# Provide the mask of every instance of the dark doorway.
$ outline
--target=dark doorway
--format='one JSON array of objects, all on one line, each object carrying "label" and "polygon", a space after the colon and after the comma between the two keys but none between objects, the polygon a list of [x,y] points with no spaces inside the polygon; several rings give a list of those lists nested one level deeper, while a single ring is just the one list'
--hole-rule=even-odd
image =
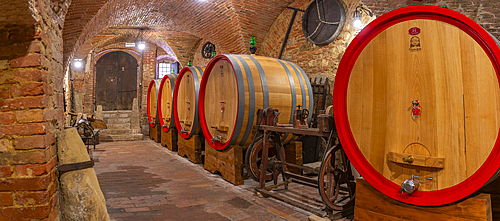
[{"label": "dark doorway", "polygon": [[118,52],[111,52],[101,57],[96,64],[96,105],[102,105],[104,111],[111,110],[131,110],[132,108],[133,99],[137,97],[137,60],[132,56],[124,52],[116,51]]}]

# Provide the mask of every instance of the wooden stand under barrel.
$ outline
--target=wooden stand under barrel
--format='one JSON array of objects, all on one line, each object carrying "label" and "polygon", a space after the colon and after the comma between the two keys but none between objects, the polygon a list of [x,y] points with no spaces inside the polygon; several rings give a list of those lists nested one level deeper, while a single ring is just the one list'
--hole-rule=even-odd
[{"label": "wooden stand under barrel", "polygon": [[223,179],[235,185],[244,185],[243,170],[243,147],[239,146],[232,146],[227,149],[223,151],[218,151],[212,148],[206,140],[205,143],[205,157],[204,168],[212,173],[218,171],[221,175]]},{"label": "wooden stand under barrel", "polygon": [[194,135],[188,140],[187,140],[183,138],[178,139],[178,155],[183,157],[187,157],[189,161],[190,161],[196,164],[200,164],[203,163],[203,155],[202,153],[205,149],[205,145],[203,136],[198,135]]},{"label": "wooden stand under barrel", "polygon": [[161,131],[161,145],[167,147],[169,150],[174,151],[178,151],[178,133],[176,129],[177,128],[170,128],[169,132],[167,132]]},{"label": "wooden stand under barrel", "polygon": [[160,127],[159,127],[156,123],[154,127],[149,126],[149,133],[150,139],[154,140],[155,142],[160,143],[161,141]]},{"label": "wooden stand under barrel", "polygon": [[399,202],[385,195],[374,188],[368,182],[361,178],[356,180],[356,197],[354,213],[354,220],[392,220],[390,221],[406,220],[483,220],[487,221],[492,220],[491,198],[489,194],[479,193],[471,196],[462,201],[449,205],[437,207],[424,207],[411,205]]}]

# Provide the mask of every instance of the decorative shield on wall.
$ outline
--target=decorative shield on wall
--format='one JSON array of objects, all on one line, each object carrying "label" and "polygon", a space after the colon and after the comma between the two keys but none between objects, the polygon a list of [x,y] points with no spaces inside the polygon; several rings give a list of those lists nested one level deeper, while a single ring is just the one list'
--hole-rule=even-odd
[{"label": "decorative shield on wall", "polygon": [[328,44],[335,40],[341,32],[345,23],[346,18],[346,14],[345,9],[341,1],[335,0],[314,0],[307,8],[302,18],[302,27],[304,35],[309,42],[319,45]]}]

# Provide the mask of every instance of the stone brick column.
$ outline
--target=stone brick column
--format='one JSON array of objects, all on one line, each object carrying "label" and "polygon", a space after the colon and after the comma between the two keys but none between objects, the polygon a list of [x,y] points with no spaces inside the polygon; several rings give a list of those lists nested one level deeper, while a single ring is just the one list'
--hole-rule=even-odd
[{"label": "stone brick column", "polygon": [[156,45],[147,43],[143,53],[143,63],[142,86],[142,95],[140,111],[141,119],[140,121],[142,129],[142,133],[149,136],[149,129],[147,117],[147,98],[148,88],[151,81],[156,78]]},{"label": "stone brick column", "polygon": [[59,220],[58,190],[57,175],[55,168],[57,161],[55,145],[55,132],[61,129],[63,124],[63,79],[62,56],[62,29],[64,22],[64,16],[70,3],[63,1],[57,1],[41,0],[39,1],[14,1],[4,5],[0,17],[0,141],[0,220]]}]

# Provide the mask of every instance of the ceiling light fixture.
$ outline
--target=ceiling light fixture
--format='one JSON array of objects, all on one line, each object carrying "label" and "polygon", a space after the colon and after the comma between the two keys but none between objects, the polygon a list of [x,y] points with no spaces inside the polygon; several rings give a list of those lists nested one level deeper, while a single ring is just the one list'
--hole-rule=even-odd
[{"label": "ceiling light fixture", "polygon": [[143,50],[144,50],[146,46],[145,43],[146,42],[141,41],[139,42],[138,43],[138,47],[137,45],[138,49]]},{"label": "ceiling light fixture", "polygon": [[142,36],[143,29],[140,29],[139,36],[140,34],[141,39],[138,43],[137,46],[139,50],[144,50],[146,46],[145,42],[143,41]]},{"label": "ceiling light fixture", "polygon": [[74,59],[74,67],[76,68],[80,68],[82,65],[82,59]]}]

